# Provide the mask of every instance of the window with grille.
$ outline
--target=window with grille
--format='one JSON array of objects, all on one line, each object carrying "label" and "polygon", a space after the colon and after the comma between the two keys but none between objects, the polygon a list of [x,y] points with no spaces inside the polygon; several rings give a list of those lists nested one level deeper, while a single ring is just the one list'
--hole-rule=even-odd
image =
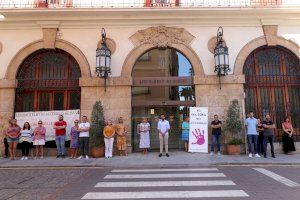
[{"label": "window with grille", "polygon": [[19,69],[17,76],[18,83],[16,91],[15,112],[38,111],[59,110],[76,109],[80,109],[80,96],[79,77],[81,76],[80,69],[77,62],[71,55],[64,51],[60,50],[39,50],[28,57],[24,60]]},{"label": "window with grille", "polygon": [[254,51],[248,56],[244,65],[244,73],[246,78],[245,91],[246,97],[245,101],[246,105],[246,111],[249,112],[250,110],[254,112],[258,118],[263,119],[266,114],[270,114],[277,127],[276,134],[276,138],[279,142],[282,134],[281,125],[285,116],[290,116],[295,130],[295,139],[300,140],[300,82],[300,62],[298,57],[288,50],[282,47],[270,47],[264,46]]}]

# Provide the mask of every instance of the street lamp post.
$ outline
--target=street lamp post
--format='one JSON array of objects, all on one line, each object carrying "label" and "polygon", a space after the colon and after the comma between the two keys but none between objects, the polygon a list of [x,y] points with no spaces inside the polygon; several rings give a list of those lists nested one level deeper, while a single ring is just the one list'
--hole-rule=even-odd
[{"label": "street lamp post", "polygon": [[106,43],[106,33],[104,28],[102,28],[101,34],[102,38],[101,40],[101,44],[96,50],[96,75],[101,78],[104,78],[105,84],[105,93],[106,91],[106,82],[108,77],[111,72],[111,66],[110,68],[111,62],[111,52],[107,46]]},{"label": "street lamp post", "polygon": [[229,63],[229,59],[228,48],[225,43],[222,37],[223,37],[223,28],[221,27],[218,28],[217,37],[217,41],[216,46],[214,50],[215,68],[214,72],[216,72],[219,79],[220,88],[221,90],[221,76],[226,76],[231,69],[230,70]]}]

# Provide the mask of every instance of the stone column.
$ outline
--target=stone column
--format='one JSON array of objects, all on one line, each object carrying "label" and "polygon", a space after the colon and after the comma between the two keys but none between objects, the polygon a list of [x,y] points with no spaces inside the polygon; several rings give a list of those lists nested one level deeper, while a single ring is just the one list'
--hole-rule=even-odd
[{"label": "stone column", "polygon": [[[218,78],[215,74],[211,76],[200,76],[194,77],[195,86],[196,102],[196,106],[203,107],[208,107],[209,115],[209,122],[213,120],[213,117],[216,113],[219,117],[219,118],[224,124],[226,120],[228,108],[232,100],[237,99],[239,102],[241,114],[241,118],[244,118],[244,89],[243,84],[245,83],[245,79],[244,75],[229,75],[225,77],[221,77],[221,90],[220,87]],[[227,144],[227,138],[223,136],[223,143]],[[209,126],[209,136],[211,135],[211,129]],[[209,145],[211,141],[209,137]]]},{"label": "stone column", "polygon": [[[14,112],[15,93],[16,84],[16,80],[2,79],[0,81],[0,124],[3,125],[7,124],[7,120],[8,118],[13,116]],[[1,125],[0,128],[1,130]]]},{"label": "stone column", "polygon": [[107,87],[105,93],[104,83],[104,79],[94,77],[90,78],[80,78],[81,94],[81,114],[86,115],[90,118],[93,106],[96,101],[101,101],[103,106],[105,120],[111,119],[115,125],[119,117],[123,117],[125,126],[126,126],[128,132],[127,137],[127,150],[129,153],[132,152],[131,139],[131,130],[132,132],[131,125],[131,78],[112,77],[107,80]]}]

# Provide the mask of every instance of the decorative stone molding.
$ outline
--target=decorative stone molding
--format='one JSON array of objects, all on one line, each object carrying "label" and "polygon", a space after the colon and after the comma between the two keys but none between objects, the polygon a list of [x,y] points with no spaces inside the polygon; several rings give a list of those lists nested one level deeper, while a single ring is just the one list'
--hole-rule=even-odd
[{"label": "decorative stone molding", "polygon": [[203,66],[198,56],[195,51],[191,48],[190,44],[195,37],[182,28],[176,28],[170,27],[160,26],[158,27],[151,27],[144,30],[140,30],[130,37],[130,41],[131,40],[135,47],[127,56],[122,67],[121,77],[131,77],[133,67],[136,62],[141,55],[151,49],[156,48],[164,48],[168,47],[173,48],[181,52],[190,62],[193,68],[195,75],[204,75]]},{"label": "decorative stone molding", "polygon": [[[79,81],[79,86],[82,87],[104,87],[104,79],[101,79],[97,77],[90,77],[88,78],[80,78]],[[132,79],[128,77],[109,77],[107,80],[107,86],[131,86],[132,84]]]},{"label": "decorative stone molding", "polygon": [[[206,76],[208,75],[204,75],[202,76],[194,76],[194,84],[197,85],[214,85],[219,84],[219,79],[216,75],[212,75]],[[221,84],[244,84],[245,82],[245,76],[243,75],[226,75],[228,76],[221,77]]]},{"label": "decorative stone molding", "polygon": [[55,49],[55,45],[57,34],[58,29],[56,28],[44,28],[42,29],[43,33],[43,37],[44,47],[46,49]]},{"label": "decorative stone molding", "polygon": [[[30,55],[36,51],[44,48],[44,42],[43,40],[39,40],[25,46],[19,51],[18,51],[9,64],[8,67],[5,77],[5,79],[13,80],[17,78],[16,77],[20,64],[21,65],[25,58],[26,58]],[[55,44],[55,48],[57,48],[65,51],[71,54],[77,62],[80,68],[81,72],[81,77],[91,77],[90,67],[88,62],[85,56],[78,47],[77,47],[71,43],[64,40],[56,40]]]},{"label": "decorative stone molding", "polygon": [[0,41],[0,55],[2,53],[3,47],[2,43]]},{"label": "decorative stone molding", "polygon": [[[217,41],[217,37],[215,36],[213,37],[208,41],[207,46],[209,51],[213,54],[214,54],[214,50],[216,46]],[[226,42],[223,38],[223,40],[226,46]]]},{"label": "decorative stone molding", "polygon": [[166,48],[172,44],[184,44],[188,46],[192,41],[195,37],[184,29],[185,28],[168,27],[164,26],[160,26],[156,27],[152,27],[142,30],[140,30],[130,37],[130,39],[134,45],[135,46],[139,46],[143,44],[150,44],[158,48]]},{"label": "decorative stone molding", "polygon": [[278,31],[278,26],[276,25],[264,25],[263,27],[264,35],[266,39],[266,42],[268,46],[273,46],[277,45],[278,41],[277,33]]},{"label": "decorative stone molding", "polygon": [[[111,52],[112,55],[116,50],[116,44],[114,40],[110,38],[106,38],[106,44],[109,49]],[[98,49],[101,45],[101,40],[100,40],[97,45],[97,47]]]},{"label": "decorative stone molding", "polygon": [[[251,41],[244,46],[239,53],[236,59],[234,67],[234,74],[237,75],[242,75],[243,73],[243,67],[246,60],[249,54],[251,54],[251,52],[260,47],[263,46],[267,45],[267,40],[265,36],[262,36]],[[276,45],[278,45],[284,47],[288,49],[292,52],[299,58],[300,58],[300,49],[298,45],[294,42],[289,40],[284,39],[286,38],[275,36],[273,37],[276,37]]]},{"label": "decorative stone molding", "polygon": [[2,89],[6,88],[4,89],[11,88],[16,88],[17,84],[17,82],[14,78],[14,80],[4,79],[0,79],[0,88]]}]

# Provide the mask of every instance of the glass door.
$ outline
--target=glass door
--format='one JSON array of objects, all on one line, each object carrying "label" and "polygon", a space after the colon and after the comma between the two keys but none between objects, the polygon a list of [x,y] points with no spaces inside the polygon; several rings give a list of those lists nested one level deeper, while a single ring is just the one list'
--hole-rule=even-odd
[{"label": "glass door", "polygon": [[135,151],[139,151],[139,135],[137,129],[138,125],[142,120],[143,117],[147,117],[149,123],[151,127],[150,134],[150,142],[151,150],[159,150],[159,140],[157,128],[157,124],[159,120],[161,114],[165,114],[166,118],[170,122],[169,141],[169,149],[183,149],[183,143],[181,140],[181,124],[185,116],[189,115],[188,111],[189,111],[188,107],[184,106],[159,106],[155,107],[132,107],[132,119],[133,135],[132,133],[133,149]]}]

